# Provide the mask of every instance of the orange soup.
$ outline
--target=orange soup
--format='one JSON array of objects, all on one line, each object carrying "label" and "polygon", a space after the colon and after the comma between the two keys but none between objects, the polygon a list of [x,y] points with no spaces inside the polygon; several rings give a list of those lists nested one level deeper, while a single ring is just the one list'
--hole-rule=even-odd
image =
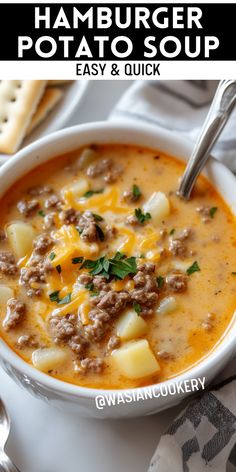
[{"label": "orange soup", "polygon": [[188,369],[209,353],[223,336],[233,316],[236,306],[236,227],[234,217],[218,192],[204,177],[200,177],[189,203],[179,199],[176,194],[180,177],[184,170],[184,163],[153,149],[118,145],[94,145],[57,158],[36,169],[17,182],[1,200],[0,231],[0,334],[13,350],[26,361],[47,374],[73,384],[96,388],[126,388],[152,384],[171,378]]}]

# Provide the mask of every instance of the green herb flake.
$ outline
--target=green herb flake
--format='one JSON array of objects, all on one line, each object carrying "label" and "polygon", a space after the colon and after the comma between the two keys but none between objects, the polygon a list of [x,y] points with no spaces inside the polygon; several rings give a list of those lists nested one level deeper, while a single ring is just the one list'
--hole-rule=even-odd
[{"label": "green herb flake", "polygon": [[89,198],[95,194],[100,194],[104,192],[104,191],[103,187],[102,189],[96,190],[90,190],[84,193],[83,196],[85,198]]},{"label": "green herb flake", "polygon": [[[82,265],[81,268],[85,268],[89,269],[89,273],[92,275],[102,275],[108,279],[109,279],[109,275],[108,273],[106,261],[105,257],[102,257],[94,261],[92,260],[85,260]],[[104,267],[105,265],[105,269]]]},{"label": "green herb flake", "polygon": [[109,260],[110,264],[109,270],[109,274],[114,276],[115,278],[123,280],[127,275],[136,274],[137,272],[137,266],[136,259],[135,257],[131,257],[127,258],[127,257],[120,253],[116,253],[115,257]]},{"label": "green herb flake", "polygon": [[60,264],[56,266],[56,271],[57,269],[58,274],[61,274],[62,270],[61,265]]},{"label": "green herb flake", "polygon": [[151,215],[148,211],[148,213],[143,213],[141,209],[142,208],[136,208],[135,211],[135,215],[139,223],[142,224],[151,219]]},{"label": "green herb flake", "polygon": [[87,283],[85,286],[86,289],[90,291],[93,291],[94,290],[94,286],[93,282],[89,282],[91,283]]},{"label": "green herb flake", "polygon": [[95,213],[92,213],[93,216],[95,220],[99,222],[104,220],[103,217]]},{"label": "green herb flake", "polygon": [[135,184],[132,187],[132,191],[133,197],[136,199],[134,200],[138,200],[142,195],[140,188]]},{"label": "green herb flake", "polygon": [[67,304],[71,302],[71,293],[68,294],[63,298],[60,300],[59,299],[58,305]]},{"label": "green herb flake", "polygon": [[72,263],[73,264],[77,264],[82,263],[84,258],[82,257],[75,257],[71,259]]},{"label": "green herb flake", "polygon": [[169,233],[169,235],[173,235],[175,232],[175,228],[172,228]]},{"label": "green herb flake", "polygon": [[213,219],[215,215],[215,214],[218,209],[217,207],[211,207],[209,213],[210,213],[210,217]]},{"label": "green herb flake", "polygon": [[192,265],[186,270],[187,275],[190,275],[201,270],[199,266],[197,261],[194,261]]},{"label": "green herb flake", "polygon": [[122,252],[117,252],[112,258],[108,259],[104,256],[94,261],[92,260],[85,260],[80,268],[85,268],[89,269],[89,273],[94,276],[99,275],[104,276],[108,281],[111,277],[115,277],[117,279],[124,279],[128,275],[137,273],[137,265],[135,257],[126,257]]},{"label": "green herb flake", "polygon": [[53,302],[57,302],[57,304],[60,300],[59,296],[60,290],[57,290],[49,294],[50,301]]},{"label": "green herb flake", "polygon": [[164,284],[164,277],[160,276],[159,275],[156,279],[157,283],[159,288],[162,288]]},{"label": "green herb flake", "polygon": [[105,237],[105,235],[101,227],[97,224],[95,225],[96,229],[96,233],[98,238],[102,243],[104,241]]},{"label": "green herb flake", "polygon": [[98,291],[92,291],[90,294],[91,297],[95,297],[99,295],[100,292]]},{"label": "green herb flake", "polygon": [[138,316],[141,314],[142,309],[139,303],[135,302],[133,303],[133,307]]},{"label": "green herb flake", "polygon": [[53,251],[51,254],[50,252],[49,259],[52,261],[55,259],[56,255]]},{"label": "green herb flake", "polygon": [[45,212],[43,210],[39,210],[38,213],[39,216],[44,217],[46,216]]}]

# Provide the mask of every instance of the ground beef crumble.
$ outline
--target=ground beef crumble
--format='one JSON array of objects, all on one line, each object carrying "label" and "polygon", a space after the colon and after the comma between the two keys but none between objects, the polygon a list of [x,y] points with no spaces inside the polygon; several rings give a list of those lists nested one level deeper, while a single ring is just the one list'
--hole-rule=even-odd
[{"label": "ground beef crumble", "polygon": [[28,194],[34,196],[38,196],[52,193],[53,190],[52,187],[48,186],[36,186],[28,189]]},{"label": "ground beef crumble", "polygon": [[39,209],[40,205],[39,206],[39,201],[35,199],[31,199],[33,200],[23,200],[18,202],[17,207],[18,211],[22,214],[27,217],[31,216]]},{"label": "ground beef crumble", "polygon": [[48,214],[44,217],[43,229],[45,230],[49,230],[54,228],[55,226],[55,221],[56,213],[54,212],[52,212]]},{"label": "ground beef crumble", "polygon": [[3,326],[6,331],[13,329],[22,322],[25,316],[26,310],[26,305],[18,299],[16,298],[12,298],[8,300],[7,305],[7,311],[5,319],[3,321]]},{"label": "ground beef crumble", "polygon": [[53,339],[56,344],[64,344],[68,346],[74,353],[80,357],[84,357],[85,352],[89,344],[88,340],[84,337],[83,328],[81,324],[78,319],[78,316],[74,314],[67,314],[63,316],[57,315],[53,315],[49,320],[49,330],[51,335]]},{"label": "ground beef crumble", "polygon": [[18,272],[18,267],[17,267],[14,255],[10,252],[6,252],[0,252],[0,272],[8,276],[16,276],[16,275]]},{"label": "ground beef crumble", "polygon": [[49,249],[52,246],[53,242],[52,237],[51,239],[50,235],[42,233],[34,242],[34,252],[41,255],[45,254]]},{"label": "ground beef crumble", "polygon": [[80,365],[81,367],[80,372],[87,373],[87,372],[96,373],[96,374],[101,373],[104,369],[105,365],[103,360],[99,358],[94,359],[90,358],[86,358],[82,360]]},{"label": "ground beef crumble", "polygon": [[39,344],[37,340],[31,335],[22,335],[18,338],[17,343],[17,347],[21,349],[22,348],[28,347],[32,347],[35,348],[39,346]]},{"label": "ground beef crumble", "polygon": [[59,214],[59,217],[62,222],[67,225],[72,224],[78,224],[81,213],[72,208],[70,208],[66,210],[62,210]]},{"label": "ground beef crumble", "polygon": [[76,323],[77,319],[76,315],[72,314],[68,314],[64,316],[53,316],[51,317],[49,322],[50,326],[50,331],[52,335],[54,342],[58,343],[61,341],[67,340],[73,336],[76,332]]},{"label": "ground beef crumble", "polygon": [[114,335],[112,335],[109,340],[107,346],[108,351],[111,351],[119,347],[120,345],[120,338],[118,336]]},{"label": "ground beef crumble", "polygon": [[167,289],[168,289],[173,292],[182,292],[186,291],[187,287],[187,283],[188,279],[186,275],[181,273],[171,273],[173,274],[168,274],[165,279]]},{"label": "ground beef crumble", "polygon": [[208,223],[212,220],[211,215],[211,207],[201,206],[197,208],[196,207],[196,211],[201,215],[202,222],[204,223]]},{"label": "ground beef crumble", "polygon": [[102,292],[106,292],[110,290],[111,286],[107,279],[103,276],[98,275],[96,276],[92,276],[86,273],[80,275],[78,279],[79,283],[85,286],[87,285],[91,285],[93,290],[95,291]]},{"label": "ground beef crumble", "polygon": [[53,194],[47,199],[46,199],[44,204],[45,206],[45,208],[54,208],[60,210],[62,205],[62,201],[56,196],[58,195]]},{"label": "ground beef crumble", "polygon": [[132,280],[134,280],[135,288],[130,292],[131,300],[139,304],[141,308],[141,314],[146,315],[151,315],[158,300],[158,292],[159,290],[155,274],[155,265],[152,263],[145,263],[139,267],[139,270]]},{"label": "ground beef crumble", "polygon": [[129,292],[123,291],[115,291],[111,290],[105,293],[103,291],[99,296],[94,298],[94,304],[101,310],[103,310],[113,317],[117,316],[119,313],[125,309],[127,305],[130,301],[130,296]]},{"label": "ground beef crumble", "polygon": [[132,226],[136,226],[141,224],[140,223],[135,215],[134,214],[132,215],[127,216],[125,221],[126,223],[127,224]]},{"label": "ground beef crumble", "polygon": [[85,211],[79,220],[78,225],[81,231],[81,239],[85,240],[87,242],[94,242],[98,240],[97,227],[97,223],[95,218],[92,213],[93,212],[87,211]]},{"label": "ground beef crumble", "polygon": [[192,234],[192,233],[191,229],[187,228],[186,228],[181,231],[175,237],[171,237],[169,243],[169,250],[173,255],[178,256],[183,258],[187,256],[188,250],[186,244],[186,240],[189,239]]},{"label": "ground beef crumble", "polygon": [[[27,295],[30,297],[37,296],[41,296],[41,290],[40,285],[45,283],[46,281],[45,276],[53,270],[53,268],[50,261],[38,255],[34,255],[30,260],[28,266],[22,268],[21,270],[19,282],[23,286],[27,289]],[[36,288],[33,286],[36,282],[39,286]]]},{"label": "ground beef crumble", "polygon": [[116,163],[110,159],[103,159],[91,164],[87,169],[87,176],[93,178],[100,177],[102,176],[104,181],[107,183],[112,183],[116,181],[119,177],[123,171],[122,166]]},{"label": "ground beef crumble", "polygon": [[128,203],[133,203],[138,201],[139,200],[140,200],[141,195],[135,195],[135,193],[131,190],[126,190],[128,191],[124,191],[123,196],[123,200]]}]

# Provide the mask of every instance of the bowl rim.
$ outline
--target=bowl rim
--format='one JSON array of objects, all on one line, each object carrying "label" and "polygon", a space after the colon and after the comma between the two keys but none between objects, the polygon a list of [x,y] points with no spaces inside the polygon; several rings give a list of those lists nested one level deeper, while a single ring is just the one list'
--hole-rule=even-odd
[{"label": "bowl rim", "polygon": [[[162,382],[140,387],[121,389],[107,389],[93,388],[76,385],[50,376],[43,372],[38,370],[22,358],[0,337],[0,357],[23,375],[35,382],[41,387],[45,388],[57,394],[61,394],[76,398],[94,399],[98,396],[126,394],[142,393],[147,389],[153,388],[157,391],[170,384],[187,381],[191,379],[203,378],[210,371],[218,366],[221,360],[233,354],[233,349],[236,345],[236,313],[235,311],[226,331],[210,352],[189,368],[174,377]],[[146,138],[149,136],[155,139],[159,137],[161,139],[168,140],[178,148],[185,149],[185,153],[182,155],[182,160],[187,160],[186,154],[190,154],[193,144],[191,141],[181,136],[159,127],[128,122],[124,124],[118,121],[106,122],[101,121],[78,125],[60,130],[46,136],[30,144],[21,150],[0,168],[0,180],[9,171],[15,168],[15,164],[19,163],[35,152],[54,142],[59,143],[65,139],[85,133],[91,133],[91,139],[90,143],[93,142],[92,134],[108,130],[115,133],[120,133],[130,131],[138,134]],[[220,181],[228,180],[235,185],[236,179],[229,169],[220,162],[211,157],[207,165],[207,172],[213,169],[220,177]],[[46,162],[61,154],[56,152],[44,160]],[[40,164],[35,161],[30,169],[36,168]],[[16,182],[20,176],[14,175],[13,181]],[[13,184],[12,183],[3,191],[3,195]],[[181,156],[176,155],[180,160]],[[131,145],[136,143],[131,141]],[[172,396],[174,402],[175,396]]]}]

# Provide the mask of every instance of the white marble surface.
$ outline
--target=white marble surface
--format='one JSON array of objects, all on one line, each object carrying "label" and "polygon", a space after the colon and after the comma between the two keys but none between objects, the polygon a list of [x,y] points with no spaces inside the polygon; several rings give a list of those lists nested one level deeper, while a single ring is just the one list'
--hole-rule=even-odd
[{"label": "white marble surface", "polygon": [[[125,420],[95,420],[71,417],[35,399],[15,385],[11,379],[0,369],[0,395],[6,404],[12,419],[12,428],[7,447],[7,451],[22,472],[122,472],[145,472],[160,436],[172,419],[178,414],[180,406],[159,414],[149,417]],[[70,124],[105,119],[123,91],[127,88],[130,82],[104,82],[100,81],[90,84],[83,102]]]}]

